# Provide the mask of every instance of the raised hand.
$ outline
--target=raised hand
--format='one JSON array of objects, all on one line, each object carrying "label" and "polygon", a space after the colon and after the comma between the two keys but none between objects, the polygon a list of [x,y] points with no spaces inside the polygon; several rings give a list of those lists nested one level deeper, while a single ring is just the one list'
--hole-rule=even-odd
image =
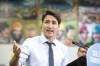
[{"label": "raised hand", "polygon": [[21,51],[20,47],[16,42],[15,40],[13,43],[14,44],[13,47],[13,52],[16,57],[19,57],[19,55]]}]

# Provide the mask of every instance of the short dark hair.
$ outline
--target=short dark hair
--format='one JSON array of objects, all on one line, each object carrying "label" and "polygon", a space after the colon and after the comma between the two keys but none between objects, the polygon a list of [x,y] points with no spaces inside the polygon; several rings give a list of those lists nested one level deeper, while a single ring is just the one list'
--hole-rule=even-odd
[{"label": "short dark hair", "polygon": [[59,15],[58,14],[53,12],[54,11],[47,11],[43,14],[42,19],[42,23],[47,15],[51,15],[55,17],[57,20],[59,25],[61,23],[61,19]]},{"label": "short dark hair", "polygon": [[88,50],[89,46],[85,45],[83,45],[79,47],[78,52],[79,52],[81,48],[85,48],[83,49]]},{"label": "short dark hair", "polygon": [[0,31],[1,33],[4,29],[9,27],[9,24],[6,22],[0,22]]}]

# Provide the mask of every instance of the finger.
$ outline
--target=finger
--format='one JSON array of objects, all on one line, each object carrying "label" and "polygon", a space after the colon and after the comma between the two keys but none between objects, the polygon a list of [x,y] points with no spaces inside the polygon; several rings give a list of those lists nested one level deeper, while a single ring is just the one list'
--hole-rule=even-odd
[{"label": "finger", "polygon": [[13,51],[16,56],[18,56],[19,55],[21,50],[20,51],[20,47],[15,46],[14,51]]},{"label": "finger", "polygon": [[15,46],[14,44],[13,47],[13,51],[15,47]]},{"label": "finger", "polygon": [[19,47],[16,41],[14,40],[13,42],[14,46],[13,44],[13,49],[17,47]]},{"label": "finger", "polygon": [[13,46],[13,50],[14,50],[19,46],[14,44]]},{"label": "finger", "polygon": [[17,45],[15,45],[15,48],[14,48],[16,52],[21,48]]},{"label": "finger", "polygon": [[18,54],[20,54],[21,50],[22,49],[18,48]]},{"label": "finger", "polygon": [[14,45],[13,46],[13,52],[16,53],[18,52],[18,47],[19,49],[18,43],[17,45],[16,41],[13,41]]},{"label": "finger", "polygon": [[17,46],[14,46],[13,51],[15,54],[17,51]]},{"label": "finger", "polygon": [[21,47],[17,48],[15,52],[17,53],[14,53],[16,57],[19,57],[20,52],[21,52],[20,48]]},{"label": "finger", "polygon": [[13,44],[13,50],[17,44],[15,40],[13,42],[14,46]]},{"label": "finger", "polygon": [[14,45],[18,45],[16,41],[14,39],[13,43]]}]

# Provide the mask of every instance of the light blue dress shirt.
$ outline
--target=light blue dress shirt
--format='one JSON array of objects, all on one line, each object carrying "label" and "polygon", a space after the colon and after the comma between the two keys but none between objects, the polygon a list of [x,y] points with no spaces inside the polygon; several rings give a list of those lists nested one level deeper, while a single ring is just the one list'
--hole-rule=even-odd
[{"label": "light blue dress shirt", "polygon": [[[49,46],[44,42],[48,41],[43,34],[42,35],[35,37],[26,39],[21,47],[21,50],[19,62],[19,66],[21,66],[21,64],[26,63],[26,66],[49,66],[49,61],[48,60],[49,56],[48,58],[49,54],[48,56],[49,52]],[[68,52],[67,47],[56,39],[52,42],[56,44],[54,45],[52,45],[54,56],[54,66],[64,66],[68,64]]]}]

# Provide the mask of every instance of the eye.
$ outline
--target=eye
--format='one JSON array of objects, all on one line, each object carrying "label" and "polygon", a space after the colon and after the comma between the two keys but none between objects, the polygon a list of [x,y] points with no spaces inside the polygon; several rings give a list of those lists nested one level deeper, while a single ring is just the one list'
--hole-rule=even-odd
[{"label": "eye", "polygon": [[45,21],[46,25],[47,24],[51,22],[48,20]]},{"label": "eye", "polygon": [[52,24],[57,24],[57,22],[56,21],[52,21]]}]

